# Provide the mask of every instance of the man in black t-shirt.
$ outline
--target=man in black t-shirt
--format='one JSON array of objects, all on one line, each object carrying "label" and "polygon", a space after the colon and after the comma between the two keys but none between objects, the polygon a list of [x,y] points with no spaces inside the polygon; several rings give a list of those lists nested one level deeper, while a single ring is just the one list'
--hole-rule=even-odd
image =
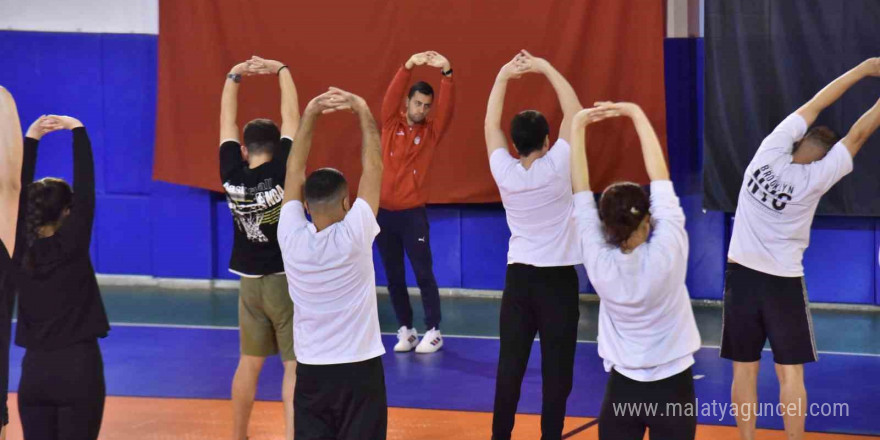
[{"label": "man in black t-shirt", "polygon": [[[232,397],[234,409],[234,439],[246,440],[248,423],[254,400],[258,378],[266,357],[279,353],[285,368],[282,391],[285,414],[286,440],[293,440],[293,397],[296,363],[293,348],[293,305],[288,292],[281,253],[277,239],[277,228],[284,191],[286,163],[300,118],[295,86],[288,67],[277,61],[254,57],[233,67],[227,77],[222,96],[220,138],[220,176],[234,220],[234,241],[229,270],[241,277],[239,316],[241,357],[232,383]],[[239,140],[239,129],[236,121],[238,87],[243,76],[277,74],[281,91],[281,130],[269,119],[255,119],[246,125],[243,132],[244,145]]]}]

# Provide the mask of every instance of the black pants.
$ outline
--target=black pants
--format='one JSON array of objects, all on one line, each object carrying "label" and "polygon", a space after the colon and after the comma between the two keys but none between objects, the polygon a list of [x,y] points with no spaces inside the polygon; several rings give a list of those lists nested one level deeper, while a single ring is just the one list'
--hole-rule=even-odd
[{"label": "black pants", "polygon": [[425,207],[397,211],[379,210],[377,220],[381,229],[376,241],[386,274],[390,298],[400,326],[413,327],[413,315],[406,283],[404,259],[404,250],[410,261],[421,293],[424,310],[426,329],[438,328],[441,320],[441,312],[439,292],[434,274],[430,242],[429,225]]},{"label": "black pants", "polygon": [[26,350],[23,360],[18,398],[19,410],[24,436],[27,440],[42,440],[65,439],[76,440],[97,439],[102,421],[105,397],[105,387],[102,356],[98,341],[89,341],[54,350]]},{"label": "black pants", "polygon": [[578,276],[573,266],[542,268],[519,264],[508,265],[500,313],[500,335],[501,343],[496,383],[493,424],[493,440],[510,440],[520,393],[521,386],[536,333],[540,335],[542,363],[543,400],[541,424],[543,440],[557,440],[561,438],[565,416],[567,399],[571,391],[579,315]]},{"label": "black pants", "polygon": [[599,419],[599,440],[643,440],[646,428],[650,431],[650,440],[694,440],[697,422],[696,417],[697,412],[692,369],[688,369],[670,378],[652,382],[641,382],[630,379],[613,370],[607,383],[605,396]]},{"label": "black pants", "polygon": [[366,361],[354,363],[329,365],[308,365],[300,363],[297,366],[297,380],[294,397],[295,440],[386,440],[387,424],[387,404],[383,365],[380,356]]}]

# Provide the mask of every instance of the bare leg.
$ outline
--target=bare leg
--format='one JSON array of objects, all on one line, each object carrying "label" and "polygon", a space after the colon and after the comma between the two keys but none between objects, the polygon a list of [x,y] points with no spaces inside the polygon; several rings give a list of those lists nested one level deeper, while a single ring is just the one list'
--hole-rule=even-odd
[{"label": "bare leg", "polygon": [[232,399],[234,414],[234,433],[233,438],[236,440],[247,440],[247,434],[248,424],[254,401],[258,379],[265,360],[264,357],[241,355],[240,361],[233,379],[232,388]]},{"label": "bare leg", "polygon": [[294,440],[294,408],[293,403],[296,378],[296,361],[284,361],[284,374],[282,386],[282,395],[284,408],[285,424],[285,440]]},{"label": "bare leg", "polygon": [[737,424],[739,431],[741,440],[754,440],[756,432],[757,387],[757,379],[759,368],[759,362],[739,362],[733,361],[733,381],[731,389],[731,398],[732,402],[737,408]]},{"label": "bare leg", "polygon": [[807,402],[807,395],[804,382],[803,365],[784,365],[776,364],[776,371],[780,386],[780,402],[783,406],[783,418],[786,435],[789,440],[801,440],[804,436]]}]

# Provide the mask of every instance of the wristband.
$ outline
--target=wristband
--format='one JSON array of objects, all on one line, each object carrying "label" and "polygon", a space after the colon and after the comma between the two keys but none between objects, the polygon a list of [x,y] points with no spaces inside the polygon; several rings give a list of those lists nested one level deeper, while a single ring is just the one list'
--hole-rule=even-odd
[{"label": "wristband", "polygon": [[233,80],[233,82],[238,83],[242,82],[241,81],[242,77],[240,74],[233,73],[229,73],[227,76],[227,78]]},{"label": "wristband", "polygon": [[450,75],[453,73],[453,69],[451,68],[447,71],[442,71],[441,69],[441,74],[448,77]]},{"label": "wristband", "polygon": [[280,67],[276,73],[276,75],[280,75],[280,72],[284,69],[289,69],[287,65],[284,65]]}]

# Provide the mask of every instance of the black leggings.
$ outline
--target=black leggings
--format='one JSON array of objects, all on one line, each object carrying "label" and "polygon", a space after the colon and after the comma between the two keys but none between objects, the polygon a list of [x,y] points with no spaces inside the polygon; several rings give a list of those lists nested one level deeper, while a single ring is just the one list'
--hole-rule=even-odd
[{"label": "black leggings", "polygon": [[28,440],[49,440],[60,439],[78,440],[97,439],[102,420],[105,397],[105,387],[102,356],[97,341],[89,341],[54,350],[26,350],[23,360],[18,398],[19,410],[24,436]]},{"label": "black leggings", "polygon": [[630,379],[613,370],[608,380],[604,400],[599,419],[599,438],[606,440],[643,440],[646,428],[650,430],[650,440],[694,440],[696,430],[696,406],[692,369],[688,369],[674,376],[654,382],[641,382]]}]

